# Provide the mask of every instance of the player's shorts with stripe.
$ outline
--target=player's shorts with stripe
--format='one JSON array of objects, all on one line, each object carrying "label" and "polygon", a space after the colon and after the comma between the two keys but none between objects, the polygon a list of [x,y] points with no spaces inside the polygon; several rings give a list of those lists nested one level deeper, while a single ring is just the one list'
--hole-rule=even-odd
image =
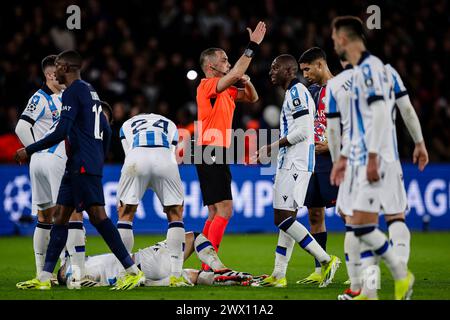
[{"label": "player's shorts with stripe", "polygon": [[199,164],[196,164],[196,168],[200,184],[203,202],[204,205],[211,205],[226,200],[232,200],[231,182],[232,178],[231,172],[228,164],[224,161],[219,162],[215,156],[221,151],[223,158],[220,159],[225,159],[226,148],[216,147],[217,151],[210,154],[208,153],[203,153],[203,157],[211,157],[207,160],[203,159],[203,163]]},{"label": "player's shorts with stripe", "polygon": [[62,178],[64,174],[66,164],[66,160],[54,154],[46,152],[39,152],[32,154],[30,162],[30,174],[32,197],[32,209],[33,213],[39,210],[44,210],[52,207],[56,205],[59,190]]},{"label": "player's shorts with stripe", "polygon": [[309,181],[311,176],[311,172],[298,170],[293,164],[290,169],[281,168],[277,169],[273,189],[274,189],[273,196],[273,205],[274,209],[294,211],[303,206]]},{"label": "player's shorts with stripe", "polygon": [[184,200],[184,192],[177,164],[173,153],[170,149],[161,147],[138,147],[129,151],[126,157],[121,173],[117,195],[119,200],[124,204],[137,205],[144,195],[147,189],[153,190],[163,206],[182,205]]},{"label": "player's shorts with stripe", "polygon": [[402,168],[399,161],[387,162],[381,158],[379,168],[380,180],[370,184],[367,179],[367,166],[358,166],[354,167],[350,166],[346,169],[351,169],[351,201],[353,210],[368,212],[378,212],[382,210],[387,215],[392,214],[403,213],[407,208],[407,199],[404,185]]},{"label": "player's shorts with stripe", "polygon": [[69,207],[74,207],[78,213],[95,205],[104,206],[104,197],[102,180],[102,176],[93,175],[84,173],[69,173],[67,169],[62,179],[58,195],[57,204]]}]

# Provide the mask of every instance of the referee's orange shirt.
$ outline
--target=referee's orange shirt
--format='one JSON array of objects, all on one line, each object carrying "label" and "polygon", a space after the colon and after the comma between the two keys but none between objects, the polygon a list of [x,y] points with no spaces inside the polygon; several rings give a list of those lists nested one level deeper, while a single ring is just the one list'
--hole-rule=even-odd
[{"label": "referee's orange shirt", "polygon": [[200,84],[197,89],[197,95],[196,97],[198,109],[198,124],[197,122],[198,138],[197,145],[210,145],[224,147],[229,147],[231,143],[231,131],[233,116],[235,108],[235,101],[239,90],[233,86],[217,94],[217,84],[220,78],[216,77],[214,78],[206,78],[202,79]]}]

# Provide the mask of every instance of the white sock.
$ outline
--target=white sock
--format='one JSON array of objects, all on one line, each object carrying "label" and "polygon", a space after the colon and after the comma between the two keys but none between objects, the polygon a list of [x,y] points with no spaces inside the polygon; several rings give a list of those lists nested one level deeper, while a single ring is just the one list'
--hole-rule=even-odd
[{"label": "white sock", "polygon": [[288,264],[290,260],[295,243],[295,240],[285,232],[281,228],[279,232],[278,243],[275,252],[275,260],[274,269],[271,275],[278,279],[284,278],[286,275]]},{"label": "white sock", "polygon": [[118,221],[117,224],[117,228],[121,237],[122,240],[128,252],[131,253],[133,249],[134,245],[134,239],[133,228],[132,230],[133,223],[129,221]]},{"label": "white sock", "polygon": [[53,274],[49,272],[45,271],[41,271],[38,276],[38,280],[42,282],[49,280],[53,277]]},{"label": "white sock", "polygon": [[201,261],[209,266],[214,270],[225,269],[226,267],[221,261],[213,247],[210,241],[202,234],[198,234],[194,241],[194,248],[196,253],[198,257]]},{"label": "white sock", "polygon": [[396,221],[390,224],[388,228],[389,232],[389,237],[392,242],[392,246],[395,253],[406,266],[409,260],[410,250],[410,243],[411,235],[409,230],[407,226],[404,221]]},{"label": "white sock", "polygon": [[184,257],[185,235],[185,231],[183,222],[179,221],[169,222],[169,227],[167,233],[167,244],[169,251],[170,255],[171,269],[171,274],[176,277],[180,277],[181,276]]},{"label": "white sock", "polygon": [[[354,227],[356,237],[357,236],[370,247],[373,248],[374,253],[380,256],[384,260],[392,275],[395,280],[402,279],[407,276],[407,271],[389,244],[388,240],[385,234],[379,230],[376,226],[361,226]],[[370,231],[365,231],[370,228]]]},{"label": "white sock", "polygon": [[200,285],[213,285],[214,281],[214,274],[215,273],[211,272],[200,271],[200,272],[197,279],[197,284]]},{"label": "white sock", "polygon": [[35,258],[36,270],[36,275],[39,275],[43,269],[45,262],[45,258],[50,238],[50,232],[53,224],[49,224],[38,222],[35,229],[33,237],[33,245]]},{"label": "white sock", "polygon": [[357,291],[361,290],[362,285],[361,280],[361,267],[360,248],[361,246],[360,239],[355,236],[353,230],[345,232],[344,245],[344,251],[346,255],[346,261],[347,271],[351,284],[350,289],[353,291]]},{"label": "white sock", "polygon": [[140,270],[137,268],[136,264],[134,264],[131,266],[126,269],[125,268],[126,273],[134,275],[137,275],[138,274]]},{"label": "white sock", "polygon": [[60,267],[62,267],[67,261],[68,256],[69,258],[69,252],[68,254],[67,246],[65,246],[60,255]]},{"label": "white sock", "polygon": [[81,279],[85,277],[85,231],[83,226],[83,222],[79,221],[70,221],[69,223],[68,236],[66,244],[67,249],[69,253],[70,260],[73,272],[73,278],[77,279]]},{"label": "white sock", "polygon": [[379,257],[375,255],[371,248],[366,243],[362,242],[361,245],[361,272],[360,272],[362,284],[361,294],[362,294],[370,298],[377,298],[377,290],[380,289],[380,270],[378,265],[379,263]]},{"label": "white sock", "polygon": [[332,259],[330,257],[312,236],[304,226],[296,220],[291,217],[283,221],[279,226],[280,229],[284,231],[294,239],[302,248],[313,256],[322,264],[330,261]]},{"label": "white sock", "polygon": [[379,264],[373,264],[364,269],[362,273],[362,283],[363,283],[362,287],[361,294],[367,297],[372,299],[376,299],[378,296],[377,292],[381,288],[380,285],[380,277],[381,277],[380,273],[380,269],[378,265]]}]

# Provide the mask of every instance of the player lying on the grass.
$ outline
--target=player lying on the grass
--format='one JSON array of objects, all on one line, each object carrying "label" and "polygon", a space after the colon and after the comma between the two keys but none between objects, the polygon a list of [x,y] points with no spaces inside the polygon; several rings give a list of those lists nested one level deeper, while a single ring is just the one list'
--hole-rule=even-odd
[{"label": "player lying on the grass", "polygon": [[314,166],[314,120],[315,106],[311,94],[303,84],[297,79],[298,65],[296,59],[290,55],[284,54],[277,57],[272,63],[269,75],[273,84],[281,86],[285,91],[285,96],[280,117],[280,139],[272,144],[262,147],[257,153],[257,160],[266,155],[270,155],[271,151],[279,147],[277,172],[275,176],[273,205],[274,211],[274,222],[280,230],[277,246],[275,252],[275,265],[271,276],[262,280],[254,285],[273,287],[287,287],[286,270],[296,241],[302,249],[309,253],[320,262],[322,275],[319,287],[325,287],[331,282],[340,263],[340,259],[327,253],[300,222],[296,220],[297,210],[303,206],[309,182]]},{"label": "player lying on the grass", "polygon": [[[213,270],[213,272],[191,269],[182,269],[182,275],[190,286],[195,285],[212,285],[216,284],[225,285],[239,285],[247,283],[253,278],[250,274],[242,272],[237,272],[229,269],[222,263],[210,242],[203,234],[191,232],[185,233],[186,243],[184,254],[184,260],[188,259],[194,251],[202,262],[208,264]],[[132,254],[132,258],[138,266],[145,274],[146,277],[145,286],[169,286],[171,272],[170,255],[168,247],[167,240],[165,240]],[[87,257],[85,265],[86,271],[86,275],[93,281],[91,286],[112,286],[124,271],[124,268],[113,254],[104,254]],[[71,276],[71,267],[70,262],[60,268],[57,276],[59,284],[64,285]]]}]

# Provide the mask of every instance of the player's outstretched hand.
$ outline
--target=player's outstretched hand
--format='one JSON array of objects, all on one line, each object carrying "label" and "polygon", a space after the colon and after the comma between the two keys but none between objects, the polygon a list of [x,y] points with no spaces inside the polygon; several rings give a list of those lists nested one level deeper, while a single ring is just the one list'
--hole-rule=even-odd
[{"label": "player's outstretched hand", "polygon": [[249,33],[250,37],[250,41],[252,41],[258,44],[260,44],[262,41],[266,32],[266,26],[264,22],[260,21],[253,32],[252,31],[250,28],[246,28]]},{"label": "player's outstretched hand", "polygon": [[22,162],[25,162],[28,158],[27,152],[26,152],[25,148],[21,148],[17,150],[14,158],[15,160],[18,164],[22,164]]},{"label": "player's outstretched hand", "polygon": [[333,166],[330,176],[330,181],[331,185],[338,186],[341,184],[344,179],[345,172],[347,163],[347,158],[341,155],[337,162],[334,163]]},{"label": "player's outstretched hand", "polygon": [[367,165],[367,179],[369,183],[373,183],[376,182],[380,180],[380,177],[378,171],[378,163],[377,154],[371,153],[369,153],[369,157]]},{"label": "player's outstretched hand", "polygon": [[413,163],[415,164],[417,163],[420,171],[423,171],[426,165],[428,164],[429,160],[428,153],[424,143],[423,141],[421,142],[416,144],[415,147],[413,154]]}]

